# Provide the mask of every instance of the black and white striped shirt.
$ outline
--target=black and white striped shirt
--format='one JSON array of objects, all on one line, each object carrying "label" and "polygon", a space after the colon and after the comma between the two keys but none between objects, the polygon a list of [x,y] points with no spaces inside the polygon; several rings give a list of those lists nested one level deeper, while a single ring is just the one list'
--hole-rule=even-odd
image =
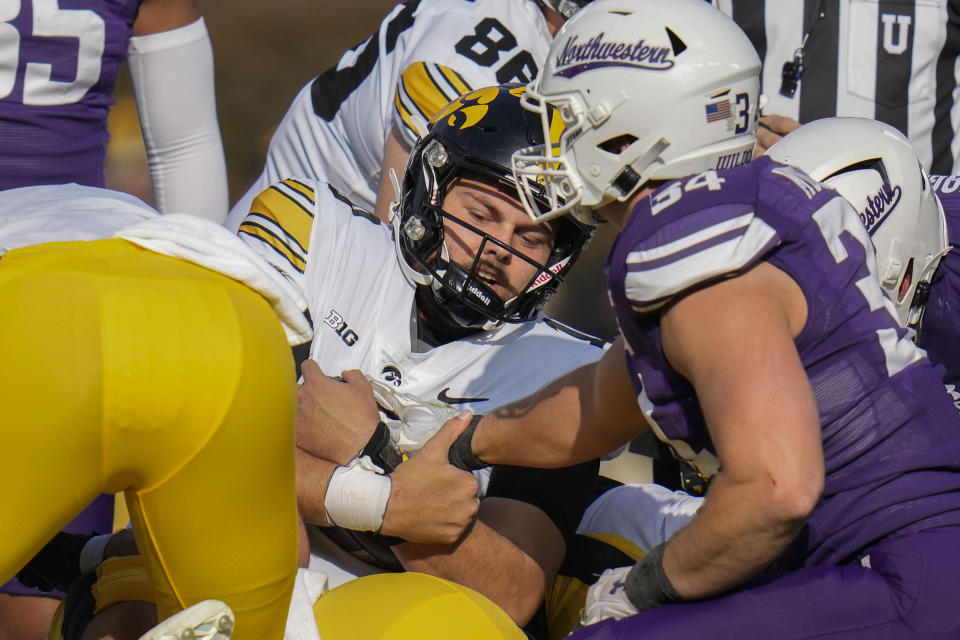
[{"label": "black and white striped shirt", "polygon": [[[960,127],[960,109],[954,97],[960,88],[960,0],[712,0],[725,13],[733,18],[750,38],[764,63],[761,88],[768,99],[764,113],[786,115],[803,122],[836,115],[874,118],[894,126],[910,138],[919,158],[931,173],[960,173],[960,142],[955,134]],[[807,30],[811,31],[804,50],[805,70],[793,99],[779,94],[783,63],[794,58]],[[825,17],[818,17],[822,5]]]}]

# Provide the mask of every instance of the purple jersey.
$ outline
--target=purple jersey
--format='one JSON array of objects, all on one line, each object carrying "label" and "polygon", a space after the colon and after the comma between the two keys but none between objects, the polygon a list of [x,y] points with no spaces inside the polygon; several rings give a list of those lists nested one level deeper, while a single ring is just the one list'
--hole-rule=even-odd
[{"label": "purple jersey", "polygon": [[107,139],[107,115],[119,66],[126,58],[131,28],[141,0],[22,0],[0,5],[0,189],[23,186],[76,182],[85,185],[104,187],[103,169]]},{"label": "purple jersey", "polygon": [[709,477],[719,465],[692,386],[664,358],[659,332],[659,307],[707,283],[741,272],[764,260],[792,277],[805,294],[808,310],[807,322],[795,342],[813,390],[820,415],[826,475],[824,492],[806,527],[783,560],[784,566],[840,563],[890,534],[960,524],[960,419],[934,368],[897,324],[894,309],[878,285],[871,242],[853,209],[832,190],[825,190],[801,172],[763,157],[745,166],[667,183],[637,205],[611,251],[606,270],[615,313],[628,346],[628,364],[641,406],[660,437]]},{"label": "purple jersey", "polygon": [[945,382],[956,387],[960,386],[960,292],[960,206],[960,176],[931,176],[930,180],[943,207],[946,219],[948,239],[951,250],[942,258],[931,283],[930,296],[924,312],[918,342],[926,350],[931,361],[946,368]]}]

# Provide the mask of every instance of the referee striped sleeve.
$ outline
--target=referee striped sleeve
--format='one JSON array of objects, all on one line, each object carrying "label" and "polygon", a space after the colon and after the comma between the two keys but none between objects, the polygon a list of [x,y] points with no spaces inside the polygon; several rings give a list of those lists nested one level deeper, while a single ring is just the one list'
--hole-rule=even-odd
[{"label": "referee striped sleeve", "polygon": [[312,187],[296,180],[289,179],[273,185],[258,195],[251,204],[250,211],[239,226],[238,233],[261,242],[286,261],[298,272],[303,273],[305,269],[311,231],[314,219],[314,192]]},{"label": "referee striped sleeve", "polygon": [[757,216],[750,205],[725,205],[700,212],[667,226],[648,240],[641,242],[626,257],[625,294],[634,310],[641,312],[651,311],[692,286],[741,271],[758,260],[779,243],[778,232]]},{"label": "referee striped sleeve", "polygon": [[946,4],[946,36],[944,45],[937,58],[935,75],[936,91],[936,101],[934,109],[934,123],[932,131],[932,159],[929,172],[937,174],[948,174],[960,172],[960,165],[956,160],[960,153],[957,147],[955,124],[958,120],[958,101],[956,97],[958,84],[958,58],[960,58],[960,0],[948,0]]},{"label": "referee striped sleeve", "polygon": [[414,115],[428,123],[438,111],[451,101],[472,89],[459,73],[448,67],[434,63],[418,62],[410,65],[404,70],[397,85],[394,103],[396,113],[403,125],[402,132],[408,142],[413,143],[423,132],[417,130],[413,120]]}]

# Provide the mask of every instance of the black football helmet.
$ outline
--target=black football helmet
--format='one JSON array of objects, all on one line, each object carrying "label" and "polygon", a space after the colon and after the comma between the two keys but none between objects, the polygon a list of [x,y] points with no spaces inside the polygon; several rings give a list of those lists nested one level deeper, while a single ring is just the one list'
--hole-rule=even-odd
[{"label": "black football helmet", "polygon": [[[567,216],[555,221],[554,245],[546,264],[540,264],[466,222],[444,211],[443,202],[448,187],[455,178],[465,172],[481,174],[515,191],[516,185],[510,167],[510,158],[515,150],[543,143],[543,129],[539,116],[523,109],[519,101],[525,87],[518,84],[484,88],[465,94],[442,109],[429,124],[426,134],[416,144],[409,158],[398,199],[391,213],[398,253],[405,272],[417,283],[429,287],[438,306],[461,327],[490,329],[502,322],[521,322],[533,319],[555,291],[592,236],[593,229]],[[480,258],[489,243],[493,243],[536,268],[535,273],[520,294],[508,300],[501,299],[479,276]],[[444,241],[444,219],[477,234],[482,240],[472,265],[465,267],[450,261]],[[563,123],[557,115],[557,140]]]}]

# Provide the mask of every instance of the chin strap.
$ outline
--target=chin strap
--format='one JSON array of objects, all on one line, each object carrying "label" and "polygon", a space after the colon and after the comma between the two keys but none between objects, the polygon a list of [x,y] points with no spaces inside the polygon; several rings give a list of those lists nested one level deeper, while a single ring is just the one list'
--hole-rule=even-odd
[{"label": "chin strap", "polygon": [[952,244],[931,257],[924,266],[917,283],[908,313],[906,324],[908,328],[914,328],[919,334],[919,329],[926,304],[929,297],[930,287],[931,282],[942,258],[952,250]]},{"label": "chin strap", "polygon": [[389,177],[394,193],[394,197],[389,206],[388,219],[392,224],[399,215],[400,189],[400,184],[394,169],[390,167],[389,172]]}]

